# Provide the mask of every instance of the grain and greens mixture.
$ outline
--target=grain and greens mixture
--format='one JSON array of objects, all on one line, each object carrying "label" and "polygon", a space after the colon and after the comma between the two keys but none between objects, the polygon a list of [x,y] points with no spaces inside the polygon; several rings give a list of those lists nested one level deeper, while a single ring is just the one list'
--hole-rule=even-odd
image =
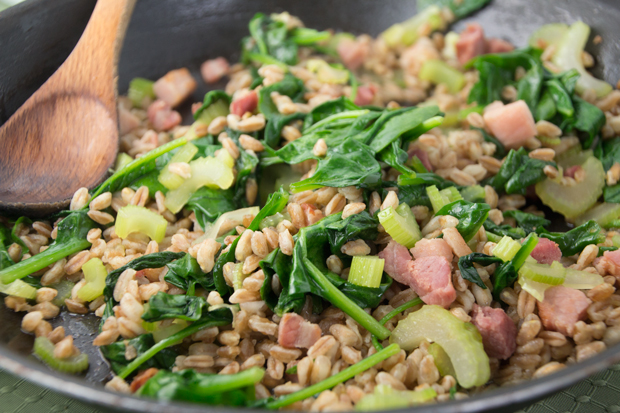
[{"label": "grain and greens mixture", "polygon": [[[74,346],[72,337],[51,324],[60,311],[101,316],[101,327],[94,341],[115,372],[105,387],[155,398],[215,404],[320,411],[385,409],[467,397],[482,390],[542,377],[593,355],[620,341],[620,250],[620,139],[620,92],[585,71],[595,63],[584,48],[591,31],[585,23],[545,25],[533,34],[527,47],[518,49],[504,40],[486,37],[481,26],[472,23],[461,33],[445,32],[450,23],[484,5],[488,0],[441,1],[446,8],[420,1],[420,13],[374,37],[309,29],[288,13],[254,16],[242,44],[242,62],[231,66],[221,57],[204,62],[200,74],[208,84],[228,79],[225,90],[213,90],[192,107],[195,121],[184,127],[176,107],[193,93],[197,82],[186,68],[173,70],[157,81],[139,78],[132,80],[127,97],[119,98],[120,153],[113,175],[95,190],[78,189],[68,210],[42,221],[2,219],[0,230],[0,284],[7,307],[24,314],[22,329],[36,336],[34,353],[53,368],[74,374],[88,369],[88,357]],[[551,214],[564,217],[572,229],[566,232],[549,231]]]}]

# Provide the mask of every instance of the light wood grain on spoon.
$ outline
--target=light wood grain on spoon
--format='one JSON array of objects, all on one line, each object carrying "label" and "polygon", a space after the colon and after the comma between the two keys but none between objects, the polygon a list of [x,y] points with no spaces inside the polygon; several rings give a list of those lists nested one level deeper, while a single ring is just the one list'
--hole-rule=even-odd
[{"label": "light wood grain on spoon", "polygon": [[10,212],[42,214],[65,205],[79,187],[92,187],[101,181],[115,160],[118,143],[118,125],[116,104],[117,92],[117,65],[123,38],[136,0],[99,0],[84,32],[74,50],[63,64],[24,104],[0,129],[0,208]]}]

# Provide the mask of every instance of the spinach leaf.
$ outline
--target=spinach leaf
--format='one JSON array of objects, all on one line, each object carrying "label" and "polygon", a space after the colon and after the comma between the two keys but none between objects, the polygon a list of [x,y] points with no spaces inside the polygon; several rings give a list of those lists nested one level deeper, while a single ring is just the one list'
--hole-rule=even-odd
[{"label": "spinach leaf", "polygon": [[451,181],[449,181],[432,172],[425,173],[415,173],[411,175],[399,175],[397,183],[399,187],[403,186],[412,185],[419,185],[430,186],[435,185],[439,190],[444,189],[451,186],[460,187]]},{"label": "spinach leaf", "polygon": [[334,285],[358,306],[362,308],[373,308],[379,305],[382,300],[385,293],[393,283],[392,278],[384,274],[382,278],[380,286],[377,288],[370,288],[352,284],[344,280],[337,275],[330,272],[326,272],[326,276],[333,285]]},{"label": "spinach leaf", "polygon": [[257,13],[251,20],[249,24],[249,31],[254,42],[244,40],[243,60],[247,63],[250,59],[250,54],[254,53],[272,58],[288,65],[295,65],[297,61],[298,46],[295,42],[291,40],[285,23],[274,19],[261,13]]},{"label": "spinach leaf", "polygon": [[461,19],[473,13],[488,4],[492,0],[417,0],[417,10],[420,11],[430,6],[435,5],[441,8],[447,7],[451,9],[457,19]]},{"label": "spinach leaf", "polygon": [[592,220],[564,233],[560,232],[550,232],[543,228],[538,228],[536,232],[542,237],[547,238],[558,244],[563,256],[570,256],[579,253],[588,245],[601,243],[605,240],[605,236],[600,227],[599,224]]},{"label": "spinach leaf", "polygon": [[534,232],[539,228],[549,225],[551,222],[543,217],[536,215],[517,210],[507,210],[509,211],[504,211],[503,216],[506,217],[510,217],[515,219],[518,226],[522,228],[525,232],[527,234]]},{"label": "spinach leaf", "polygon": [[281,140],[282,129],[287,125],[296,120],[304,119],[305,114],[298,112],[296,113],[286,115],[282,114],[274,114],[269,117],[264,130],[264,142],[268,148],[276,148]]},{"label": "spinach leaf", "polygon": [[512,261],[507,261],[499,266],[495,271],[493,277],[493,283],[494,287],[493,292],[493,296],[496,301],[501,301],[500,295],[503,289],[513,286],[515,282],[518,278],[518,274],[514,266]]},{"label": "spinach leaf", "polygon": [[548,165],[557,166],[554,162],[544,161],[537,159],[530,158],[523,147],[518,150],[512,149],[508,154],[500,169],[496,175],[490,180],[489,184],[494,187],[496,191],[511,194],[517,193],[520,194],[525,194],[526,188],[545,179],[544,167]]},{"label": "spinach leaf", "polygon": [[486,220],[487,220],[490,209],[491,209],[489,205],[484,203],[473,203],[463,200],[458,200],[446,205],[436,212],[435,216],[450,215],[455,217],[460,221],[456,228],[463,237],[466,242],[470,241],[475,235]]},{"label": "spinach leaf", "polygon": [[596,106],[591,104],[576,96],[573,96],[573,101],[575,108],[575,119],[572,126],[579,131],[583,132],[585,138],[582,139],[582,144],[585,149],[590,148],[596,136],[604,125],[605,125],[606,119],[603,111]]},{"label": "spinach leaf", "polygon": [[203,230],[207,227],[224,213],[230,211],[237,209],[237,204],[233,201],[234,193],[233,189],[226,190],[203,187],[194,192],[184,208],[194,212],[197,221]]},{"label": "spinach leaf", "polygon": [[[411,206],[422,205],[432,209],[432,206],[426,190],[426,186],[419,184],[421,185],[407,185],[399,186],[398,196],[399,200],[399,203],[405,203]],[[387,195],[385,190],[383,190],[382,198]]]},{"label": "spinach leaf", "polygon": [[[128,346],[135,348],[138,356],[142,355],[155,345],[152,334],[143,334],[135,338],[128,340],[122,340],[109,345],[101,346],[100,349],[103,355],[109,362],[114,372],[119,373],[129,364],[131,360],[127,360],[125,355]],[[144,369],[153,367],[163,369],[171,369],[175,364],[175,360],[177,356],[177,352],[171,349],[164,349],[143,364]]]},{"label": "spinach leaf", "polygon": [[483,224],[487,233],[492,233],[499,236],[508,236],[514,239],[521,239],[527,235],[524,229],[520,228],[514,228],[506,224],[502,225],[498,225],[489,219],[487,219]]},{"label": "spinach leaf", "polygon": [[312,111],[305,116],[303,128],[304,130],[316,123],[332,115],[346,111],[357,110],[361,109],[349,99],[343,96],[341,97],[327,101],[313,108]]},{"label": "spinach leaf", "polygon": [[235,406],[249,406],[255,399],[255,385],[264,377],[264,369],[254,367],[235,374],[226,375],[206,374],[198,373],[190,368],[176,372],[161,370],[141,387],[137,394],[165,401],[185,401],[212,405]]},{"label": "spinach leaf", "polygon": [[193,115],[194,119],[197,120],[199,119],[201,114],[212,104],[218,101],[222,101],[227,107],[231,104],[232,98],[224,91],[218,90],[209,91],[205,96],[202,105]]},{"label": "spinach leaf", "polygon": [[206,305],[206,301],[202,297],[198,297],[185,295],[173,295],[160,291],[149,299],[149,306],[142,316],[142,319],[147,322],[151,322],[160,321],[165,319],[176,318],[191,321],[196,321],[201,318],[203,309]]},{"label": "spinach leaf", "polygon": [[620,184],[615,184],[617,185],[610,186],[606,186],[604,189],[603,194],[605,202],[612,203],[620,203]]},{"label": "spinach leaf", "polygon": [[0,281],[5,284],[9,284],[17,279],[21,279],[32,273],[42,269],[65,257],[90,247],[91,243],[86,238],[89,231],[98,225],[87,216],[87,210],[83,210],[73,211],[58,224],[57,236],[55,241],[44,251],[27,259],[13,265],[0,270]]},{"label": "spinach leaf", "polygon": [[311,177],[291,185],[290,187],[293,192],[299,192],[311,189],[316,189],[324,186],[337,187],[355,186],[362,187],[374,187],[379,183],[381,176],[381,168],[375,157],[375,152],[369,147],[349,137],[340,145],[332,149],[324,159],[319,160],[315,174]]},{"label": "spinach leaf", "polygon": [[608,171],[616,162],[620,163],[620,137],[615,137],[613,138],[600,141],[596,149],[595,153],[598,158],[602,163],[605,171]]},{"label": "spinach leaf", "polygon": [[328,240],[332,254],[338,255],[342,259],[351,261],[351,257],[342,254],[341,249],[347,242],[357,239],[371,240],[375,240],[378,235],[378,227],[379,223],[378,219],[372,216],[366,211],[362,211],[361,213],[349,216],[345,219],[326,224],[324,227],[327,234]]},{"label": "spinach leaf", "polygon": [[[252,178],[256,179],[256,168],[259,162],[258,157],[243,150],[244,151],[240,151],[240,155],[237,159],[235,165],[237,172],[232,202],[237,208],[250,206],[249,205],[246,198],[246,192],[245,190],[248,179]],[[239,146],[239,137],[241,136],[241,132],[227,128],[225,129],[229,137]]]},{"label": "spinach leaf", "polygon": [[501,258],[491,256],[481,253],[471,253],[471,254],[460,257],[458,261],[458,265],[462,278],[476,284],[483,289],[487,289],[476,269],[474,263],[484,266],[488,266],[497,263],[503,263]]},{"label": "spinach leaf", "polygon": [[376,130],[365,143],[369,145],[371,149],[378,153],[395,141],[402,135],[408,132],[412,133],[409,139],[416,138],[421,134],[427,131],[426,128],[416,129],[424,124],[423,122],[441,113],[437,106],[405,108],[392,111],[385,111],[381,118],[378,119],[373,127]]},{"label": "spinach leaf", "polygon": [[197,283],[205,289],[205,290],[210,291],[214,289],[214,281],[212,275],[205,274],[201,269],[196,259],[191,257],[189,254],[185,254],[182,258],[167,264],[168,270],[164,278],[165,281],[177,287],[189,292]]},{"label": "spinach leaf", "polygon": [[403,150],[400,146],[398,141],[394,141],[386,148],[379,153],[379,159],[403,174],[412,174],[415,172],[405,165],[409,158],[408,153]]},{"label": "spinach leaf", "polygon": [[11,258],[8,253],[8,247],[14,242],[11,238],[11,231],[7,228],[0,224],[0,270],[7,268],[15,264]]}]

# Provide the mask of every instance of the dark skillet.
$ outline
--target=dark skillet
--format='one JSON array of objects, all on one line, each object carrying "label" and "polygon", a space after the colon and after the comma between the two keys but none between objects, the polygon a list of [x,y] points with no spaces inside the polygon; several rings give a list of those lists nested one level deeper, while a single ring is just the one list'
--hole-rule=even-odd
[{"label": "dark skillet", "polygon": [[[402,21],[415,13],[415,1],[325,0],[299,1],[273,0],[139,0],[128,30],[120,65],[119,91],[125,92],[130,79],[136,76],[156,79],[171,69],[187,65],[199,79],[197,71],[200,63],[206,59],[222,55],[233,61],[238,57],[239,41],[247,32],[247,23],[255,12],[288,11],[302,18],[307,26],[320,29],[332,28],[375,35],[396,22]],[[31,0],[0,14],[0,123],[4,122],[59,66],[75,45],[95,4],[95,0]],[[126,411],[194,413],[207,410],[232,411],[228,409],[182,404],[164,404],[105,391],[100,383],[109,375],[109,368],[96,349],[91,346],[97,323],[95,317],[63,314],[53,324],[62,325],[75,337],[77,346],[90,355],[91,367],[85,376],[71,377],[53,372],[30,357],[32,337],[20,332],[21,316],[5,308],[0,300],[0,367],[44,386],[90,403]],[[525,44],[530,33],[540,25],[550,22],[572,22],[581,18],[603,37],[603,43],[588,49],[597,59],[595,74],[614,84],[620,77],[620,32],[620,4],[613,0],[555,0],[494,0],[493,4],[469,19],[480,22],[489,36],[506,38],[521,47]],[[519,409],[608,367],[620,360],[620,344],[601,354],[548,377],[515,386],[487,392],[464,401],[439,404],[415,410],[427,412],[509,412]],[[190,101],[201,101],[207,87],[202,84]],[[465,25],[463,21],[455,26],[458,31]]]}]

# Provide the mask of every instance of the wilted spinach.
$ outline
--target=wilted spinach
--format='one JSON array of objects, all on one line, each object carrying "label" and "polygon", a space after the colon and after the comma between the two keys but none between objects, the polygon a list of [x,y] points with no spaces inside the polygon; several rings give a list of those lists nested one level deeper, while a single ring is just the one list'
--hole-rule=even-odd
[{"label": "wilted spinach", "polygon": [[522,228],[527,234],[534,232],[539,228],[543,228],[551,223],[550,221],[540,216],[528,213],[518,210],[508,210],[503,212],[504,217],[514,218],[516,221],[518,226]]},{"label": "wilted spinach", "polygon": [[441,8],[448,7],[454,14],[457,19],[461,19],[480,9],[490,2],[492,0],[417,0],[417,10],[421,11],[427,7],[435,5]]},{"label": "wilted spinach", "polygon": [[214,90],[208,92],[204,97],[202,106],[193,114],[194,119],[198,120],[201,114],[211,105],[216,102],[221,101],[227,108],[230,104],[232,99],[225,91],[218,90]]},{"label": "wilted spinach", "polygon": [[463,278],[476,284],[483,289],[488,289],[480,277],[474,265],[474,263],[484,266],[495,264],[499,264],[492,277],[493,285],[493,295],[496,300],[500,301],[500,294],[503,289],[512,286],[517,279],[518,275],[512,261],[503,262],[500,258],[491,256],[481,253],[474,253],[460,257],[458,263],[459,269]]},{"label": "wilted spinach", "polygon": [[167,264],[168,270],[164,277],[165,281],[181,289],[187,291],[188,295],[193,295],[193,291],[196,283],[208,291],[214,290],[214,282],[211,274],[205,274],[201,269],[196,259],[189,254],[185,254],[183,257]]},{"label": "wilted spinach", "polygon": [[226,190],[203,187],[194,192],[184,208],[194,212],[197,221],[203,230],[209,226],[213,222],[221,215],[226,212],[238,209],[237,205],[234,201],[234,192],[232,188]]},{"label": "wilted spinach", "polygon": [[[109,345],[101,346],[100,349],[105,358],[109,361],[114,372],[119,373],[132,361],[126,359],[126,354],[127,346],[134,347],[138,356],[144,354],[156,344],[151,334],[143,334],[127,341],[123,340],[113,343]],[[174,366],[177,352],[171,349],[164,349],[151,358],[141,366],[145,369],[154,367],[164,369],[170,369]]]},{"label": "wilted spinach", "polygon": [[523,229],[518,227],[514,228],[506,224],[502,225],[498,225],[489,219],[487,219],[483,224],[487,233],[491,233],[498,236],[508,236],[514,239],[521,239],[527,235]]},{"label": "wilted spinach", "polygon": [[525,194],[526,188],[545,179],[544,167],[548,165],[556,166],[555,162],[543,161],[538,159],[530,158],[523,147],[518,150],[512,149],[508,154],[499,171],[488,183],[498,192],[505,192],[509,194]]},{"label": "wilted spinach", "polygon": [[463,237],[466,242],[472,239],[486,220],[491,209],[489,205],[484,203],[473,203],[463,200],[458,200],[446,205],[436,212],[435,216],[450,215],[455,217],[460,221],[456,228]]},{"label": "wilted spinach", "polygon": [[558,244],[563,256],[570,256],[579,253],[588,245],[601,243],[605,240],[605,236],[600,227],[599,224],[592,220],[564,233],[560,232],[550,232],[542,228],[538,228],[536,232],[542,237],[547,238]]},{"label": "wilted spinach", "polygon": [[185,295],[173,295],[160,291],[150,298],[148,308],[141,317],[145,322],[151,322],[160,321],[166,319],[180,319],[190,321],[197,321],[202,317],[203,308],[207,305],[205,300],[201,297]]}]

